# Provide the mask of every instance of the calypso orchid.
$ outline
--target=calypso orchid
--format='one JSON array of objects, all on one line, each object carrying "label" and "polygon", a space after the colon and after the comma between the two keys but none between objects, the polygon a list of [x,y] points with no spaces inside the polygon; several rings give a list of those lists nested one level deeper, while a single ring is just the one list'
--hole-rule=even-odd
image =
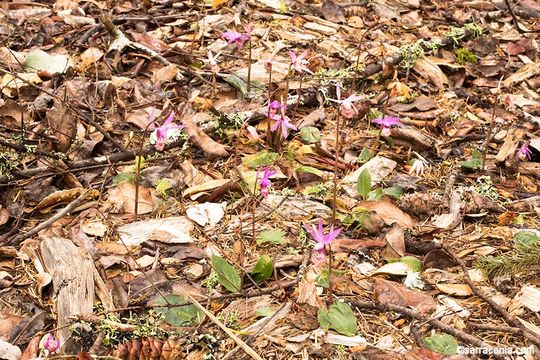
[{"label": "calypso orchid", "polygon": [[56,352],[60,347],[60,341],[56,339],[51,333],[47,334],[42,338],[40,342],[39,347],[47,353],[50,354]]},{"label": "calypso orchid", "polygon": [[354,117],[358,113],[358,109],[354,106],[353,102],[364,99],[364,97],[355,94],[351,94],[350,96],[345,99],[341,100],[341,85],[339,82],[336,86],[336,95],[337,99],[328,99],[331,101],[336,102],[340,104],[341,115],[349,119]]},{"label": "calypso orchid", "polygon": [[164,148],[166,141],[170,138],[171,134],[170,135],[171,130],[181,129],[184,126],[172,123],[175,115],[175,111],[172,111],[163,124],[154,130],[156,141],[155,146],[157,150],[162,151]]},{"label": "calypso orchid", "polygon": [[218,53],[215,57],[213,54],[209,49],[208,51],[208,55],[206,60],[205,61],[210,65],[210,69],[212,73],[216,74],[220,71],[220,67],[219,67],[217,58],[218,58],[221,53],[222,52]]},{"label": "calypso orchid", "polygon": [[323,225],[323,220],[320,218],[318,222],[318,229],[313,225],[310,227],[305,227],[306,229],[311,235],[316,242],[314,249],[317,251],[319,259],[325,256],[325,247],[331,243],[335,239],[340,235],[341,229],[334,229],[333,224],[328,234],[324,234]]},{"label": "calypso orchid", "polygon": [[531,160],[532,158],[532,152],[529,147],[528,143],[524,143],[518,150],[518,152],[517,154],[519,159],[523,161],[526,159]]},{"label": "calypso orchid", "polygon": [[[271,169],[270,169],[267,164],[264,168],[260,167],[256,174],[256,178],[258,182],[261,191],[261,195],[264,197],[268,197],[268,189],[271,185],[270,177],[276,174],[277,173],[276,171]],[[262,176],[259,178],[261,172],[262,170]]]},{"label": "calypso orchid", "polygon": [[419,176],[423,175],[425,170],[430,167],[427,161],[427,160],[417,153],[415,151],[415,153],[417,157],[416,159],[413,159],[412,165],[409,171],[409,174],[412,175],[413,173],[417,176]]},{"label": "calypso orchid", "polygon": [[308,55],[308,51],[304,51],[303,53],[298,56],[292,51],[288,51],[291,59],[291,65],[294,70],[300,73],[306,72],[305,73],[313,74],[313,72],[306,66],[309,62],[304,58]]},{"label": "calypso orchid", "polygon": [[237,44],[238,49],[241,49],[246,41],[250,41],[251,39],[251,24],[247,24],[245,28],[246,32],[247,33],[241,33],[233,31],[229,31],[222,33],[221,37],[227,40],[228,40],[228,44],[235,43]]},{"label": "calypso orchid", "polygon": [[277,119],[274,118],[275,122],[273,126],[271,127],[271,131],[274,132],[280,127],[283,138],[286,139],[288,136],[288,129],[297,130],[297,127],[290,123],[290,118],[286,116],[283,109],[282,108],[281,116]]},{"label": "calypso orchid", "polygon": [[400,119],[396,117],[392,117],[386,116],[383,118],[377,118],[372,120],[373,123],[380,125],[382,129],[381,131],[381,135],[385,136],[389,136],[391,132],[390,133],[390,128],[393,126],[401,126],[402,124]]}]

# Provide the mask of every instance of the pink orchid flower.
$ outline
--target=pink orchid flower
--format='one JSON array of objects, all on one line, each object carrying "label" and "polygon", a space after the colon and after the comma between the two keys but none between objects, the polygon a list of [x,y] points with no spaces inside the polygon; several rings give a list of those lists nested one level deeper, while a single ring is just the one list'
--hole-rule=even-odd
[{"label": "pink orchid flower", "polygon": [[221,37],[227,40],[228,40],[228,44],[235,43],[237,44],[238,49],[241,49],[246,41],[250,41],[251,39],[251,24],[247,24],[245,28],[246,32],[247,33],[241,33],[233,31],[229,31],[222,33]]},{"label": "pink orchid flower", "polygon": [[281,117],[277,114],[277,110],[286,109],[286,105],[278,101],[274,100],[275,101],[270,102],[268,106],[268,111],[267,116],[271,119],[278,121]]},{"label": "pink orchid flower", "polygon": [[220,71],[220,67],[219,67],[217,58],[218,58],[221,53],[218,53],[215,57],[213,54],[209,49],[208,54],[206,61],[210,65],[210,69],[212,73],[216,74]]},{"label": "pink orchid flower", "polygon": [[319,259],[325,256],[325,247],[331,243],[335,239],[340,235],[341,229],[339,228],[334,230],[333,224],[328,234],[324,234],[323,225],[323,220],[319,217],[318,225],[318,229],[313,225],[310,227],[304,227],[310,234],[316,242],[314,249],[318,254]]},{"label": "pink orchid flower", "polygon": [[277,118],[273,118],[275,121],[274,125],[271,127],[271,131],[274,132],[279,128],[277,127],[281,127],[281,132],[284,139],[288,138],[288,129],[297,130],[297,127],[290,123],[290,118],[285,115],[285,112],[283,108],[281,110],[281,116]]},{"label": "pink orchid flower", "polygon": [[336,95],[337,99],[328,99],[334,102],[340,103],[340,107],[341,113],[345,118],[352,118],[359,113],[358,109],[354,106],[353,102],[364,99],[364,97],[355,94],[351,94],[350,96],[345,99],[341,100],[341,85],[338,83],[336,86]]},{"label": "pink orchid flower", "polygon": [[269,178],[277,173],[275,170],[270,170],[267,164],[265,167],[261,178],[259,178],[259,175],[262,170],[262,167],[259,168],[256,174],[256,179],[258,179],[258,183],[261,191],[261,195],[264,197],[267,197],[269,192],[268,193],[268,189],[271,185],[271,182]]},{"label": "pink orchid flower", "polygon": [[300,73],[307,72],[305,73],[313,74],[313,72],[307,67],[308,61],[304,59],[308,54],[308,52],[304,51],[301,55],[297,56],[296,55],[293,51],[289,51],[289,56],[290,54],[292,68],[296,71]]},{"label": "pink orchid flower", "polygon": [[518,154],[517,154],[520,160],[522,160],[522,161],[526,159],[531,160],[532,158],[532,152],[529,147],[528,143],[524,143],[518,150]]},{"label": "pink orchid flower", "polygon": [[381,126],[382,130],[380,134],[384,136],[388,136],[391,134],[390,129],[393,126],[401,126],[402,124],[400,119],[396,117],[392,117],[386,116],[382,118],[373,119],[372,122]]},{"label": "pink orchid flower", "polygon": [[156,137],[156,142],[155,146],[157,150],[162,151],[164,148],[165,143],[170,137],[169,131],[183,128],[183,125],[177,125],[172,123],[175,115],[175,111],[172,111],[163,124],[155,129]]},{"label": "pink orchid flower", "polygon": [[45,341],[44,347],[49,353],[53,353],[59,349],[60,345],[60,341],[55,339],[53,335],[49,334]]}]

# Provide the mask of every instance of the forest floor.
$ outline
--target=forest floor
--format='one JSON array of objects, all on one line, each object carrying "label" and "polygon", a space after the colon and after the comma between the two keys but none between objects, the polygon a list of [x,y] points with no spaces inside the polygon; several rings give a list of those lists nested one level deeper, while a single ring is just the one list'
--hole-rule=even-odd
[{"label": "forest floor", "polygon": [[0,358],[107,359],[534,359],[540,357],[540,136],[540,69],[538,41],[540,6],[532,0],[459,1],[377,0],[353,3],[291,0],[131,1],[58,0],[2,2],[0,15]]}]

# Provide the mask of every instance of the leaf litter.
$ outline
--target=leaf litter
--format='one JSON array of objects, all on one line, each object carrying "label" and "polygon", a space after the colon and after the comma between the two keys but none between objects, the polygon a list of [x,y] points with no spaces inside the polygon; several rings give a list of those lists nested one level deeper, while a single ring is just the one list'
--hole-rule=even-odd
[{"label": "leaf litter", "polygon": [[538,26],[539,8],[531,2],[435,1],[294,2],[290,1],[128,2],[57,1],[45,4],[26,2],[5,4],[0,19],[1,96],[0,101],[0,288],[3,300],[0,310],[0,358],[26,359],[64,355],[80,358],[108,355],[123,359],[144,359],[147,352],[160,359],[305,358],[475,358],[468,350],[485,351],[495,358],[507,358],[493,350],[515,350],[530,360],[540,344],[538,313],[539,218],[538,181],[540,174]]}]

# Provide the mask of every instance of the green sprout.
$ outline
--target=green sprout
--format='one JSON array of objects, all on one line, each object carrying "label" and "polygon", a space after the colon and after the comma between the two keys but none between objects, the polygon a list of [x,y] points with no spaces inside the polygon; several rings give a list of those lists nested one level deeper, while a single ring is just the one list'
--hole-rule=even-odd
[{"label": "green sprout", "polygon": [[478,63],[478,57],[470,50],[466,48],[461,48],[456,51],[456,60],[458,64],[463,65],[467,63],[474,64]]}]

